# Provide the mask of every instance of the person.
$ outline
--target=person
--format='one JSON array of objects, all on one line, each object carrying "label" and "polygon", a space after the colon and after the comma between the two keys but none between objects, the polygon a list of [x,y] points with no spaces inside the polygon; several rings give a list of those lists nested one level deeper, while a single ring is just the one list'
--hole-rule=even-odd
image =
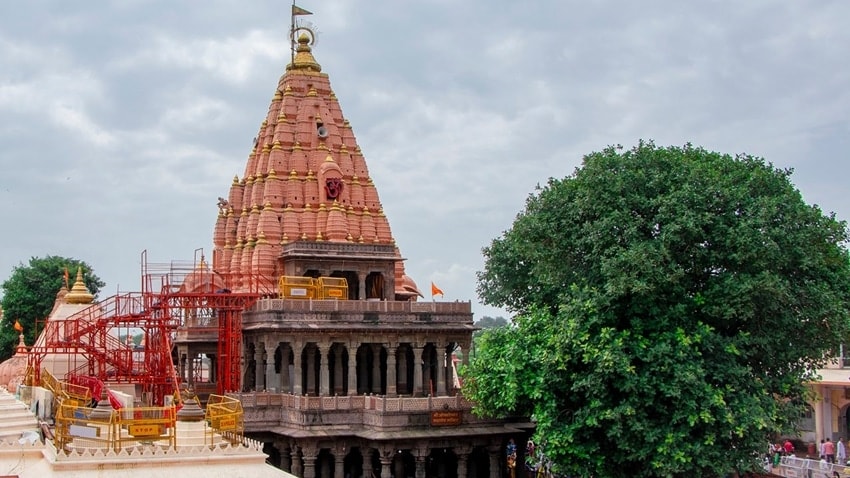
[{"label": "person", "polygon": [[783,445],[784,451],[786,455],[792,455],[794,451],[794,447],[790,439],[786,439]]},{"label": "person", "polygon": [[827,463],[835,463],[835,444],[827,437],[823,446],[823,453]]},{"label": "person", "polygon": [[837,462],[842,465],[847,465],[847,457],[845,444],[843,440],[843,437],[839,437],[839,438],[836,444],[837,452]]},{"label": "person", "polygon": [[515,472],[516,464],[516,446],[515,442],[513,438],[510,438],[508,444],[506,448],[507,464],[510,478],[516,478],[516,470]]},{"label": "person", "polygon": [[822,439],[819,446],[819,459],[824,460],[825,458],[825,452],[824,448],[825,444],[825,440],[823,439]]}]

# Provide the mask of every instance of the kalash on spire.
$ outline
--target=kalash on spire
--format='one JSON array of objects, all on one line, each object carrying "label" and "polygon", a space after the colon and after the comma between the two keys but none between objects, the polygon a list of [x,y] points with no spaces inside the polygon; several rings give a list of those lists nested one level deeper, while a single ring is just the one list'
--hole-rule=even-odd
[{"label": "kalash on spire", "polygon": [[234,292],[249,291],[265,294],[276,293],[281,276],[346,278],[348,299],[414,300],[421,295],[414,281],[404,274],[404,265],[365,161],[349,123],[344,117],[327,75],[313,56],[314,29],[294,23],[295,16],[311,13],[293,5],[293,26],[290,34],[295,44],[291,61],[277,85],[267,114],[261,124],[242,177],[234,177],[227,198],[219,198],[219,212],[214,231],[213,269],[227,280]]}]

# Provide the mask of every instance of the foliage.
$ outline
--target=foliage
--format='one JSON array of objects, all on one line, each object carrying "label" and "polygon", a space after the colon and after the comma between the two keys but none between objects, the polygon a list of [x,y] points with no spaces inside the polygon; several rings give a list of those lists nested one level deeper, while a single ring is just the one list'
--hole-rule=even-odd
[{"label": "foliage", "polygon": [[3,309],[3,319],[0,325],[0,360],[4,360],[14,354],[14,349],[18,342],[18,333],[14,329],[14,324],[17,319],[24,328],[25,340],[28,345],[32,345],[36,336],[36,322],[47,318],[55,302],[56,295],[64,283],[64,272],[66,267],[69,273],[72,286],[78,266],[82,268],[85,284],[91,294],[96,295],[105,284],[92,272],[92,268],[85,262],[74,259],[56,256],[49,256],[42,258],[31,257],[28,265],[21,265],[14,267],[9,278],[0,285],[4,293],[0,305]]},{"label": "foliage", "polygon": [[587,156],[573,175],[538,188],[508,231],[484,249],[485,267],[479,274],[478,293],[486,303],[515,311],[514,326],[483,332],[464,381],[464,394],[477,401],[476,413],[487,415],[531,414],[538,424],[537,435],[560,470],[576,476],[722,476],[731,469],[751,470],[772,434],[789,430],[805,406],[807,381],[847,334],[850,299],[850,269],[844,244],[848,238],[846,224],[805,203],[790,181],[791,171],[777,169],[760,158],[743,155],[736,158],[690,146],[662,148],[643,142],[629,151],[614,146]]},{"label": "foliage", "polygon": [[488,329],[501,327],[509,324],[508,320],[503,317],[497,317],[483,316],[482,318],[474,322],[474,326],[481,329]]}]

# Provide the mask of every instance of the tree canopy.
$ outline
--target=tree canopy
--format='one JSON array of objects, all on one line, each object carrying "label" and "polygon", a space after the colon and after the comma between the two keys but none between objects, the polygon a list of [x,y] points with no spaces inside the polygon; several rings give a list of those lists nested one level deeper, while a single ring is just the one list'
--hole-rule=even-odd
[{"label": "tree canopy", "polygon": [[92,268],[86,263],[79,260],[57,256],[47,256],[42,258],[32,257],[27,265],[20,264],[14,268],[9,278],[0,285],[3,291],[3,295],[0,301],[3,311],[3,319],[0,325],[0,361],[14,354],[14,349],[18,342],[18,333],[13,329],[16,320],[23,326],[26,344],[30,345],[34,343],[37,321],[46,319],[54,304],[56,295],[64,283],[64,273],[67,267],[72,282],[78,269],[82,268],[85,283],[90,293],[96,295],[105,284],[92,272]]},{"label": "tree canopy", "polygon": [[846,223],[806,203],[790,179],[791,174],[749,154],[734,157],[691,146],[662,148],[643,141],[629,151],[616,146],[585,156],[581,167],[565,179],[553,179],[530,195],[511,228],[484,249],[485,267],[478,275],[478,294],[485,303],[515,311],[514,326],[484,331],[464,381],[464,393],[477,402],[476,412],[485,415],[530,414],[537,422],[537,438],[560,469],[575,476],[721,476],[732,470],[755,469],[771,435],[791,429],[808,399],[806,383],[847,335],[850,292]]}]

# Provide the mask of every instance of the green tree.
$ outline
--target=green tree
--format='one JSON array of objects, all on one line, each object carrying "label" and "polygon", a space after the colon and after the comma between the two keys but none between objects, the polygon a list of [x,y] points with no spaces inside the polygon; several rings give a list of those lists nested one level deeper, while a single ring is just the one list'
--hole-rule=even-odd
[{"label": "green tree", "polygon": [[507,325],[508,321],[503,317],[497,317],[483,316],[482,318],[474,322],[474,326],[483,329],[488,329],[500,327]]},{"label": "green tree", "polygon": [[92,272],[92,268],[85,262],[74,259],[56,256],[49,256],[42,258],[33,257],[26,266],[22,264],[14,268],[9,278],[0,285],[4,293],[0,305],[4,311],[2,323],[0,323],[0,360],[10,357],[13,353],[18,341],[18,333],[13,329],[16,320],[24,327],[25,341],[29,346],[35,342],[36,322],[47,318],[55,302],[56,295],[64,283],[64,272],[66,268],[69,272],[72,286],[78,267],[82,268],[85,283],[89,291],[95,296],[105,284]]},{"label": "green tree", "polygon": [[845,245],[849,235],[845,223],[805,202],[790,180],[791,171],[778,169],[761,159],[746,155],[733,157],[690,146],[662,148],[643,142],[629,151],[615,146],[586,156],[581,167],[564,179],[551,179],[531,195],[510,229],[484,249],[485,267],[478,275],[478,292],[484,302],[517,312],[513,327],[485,331],[464,380],[464,394],[478,402],[476,413],[487,415],[529,414],[537,421],[537,436],[559,468],[576,476],[616,477],[623,476],[721,476],[732,470],[753,470],[772,433],[791,430],[808,397],[805,384],[848,334],[850,275]]}]

